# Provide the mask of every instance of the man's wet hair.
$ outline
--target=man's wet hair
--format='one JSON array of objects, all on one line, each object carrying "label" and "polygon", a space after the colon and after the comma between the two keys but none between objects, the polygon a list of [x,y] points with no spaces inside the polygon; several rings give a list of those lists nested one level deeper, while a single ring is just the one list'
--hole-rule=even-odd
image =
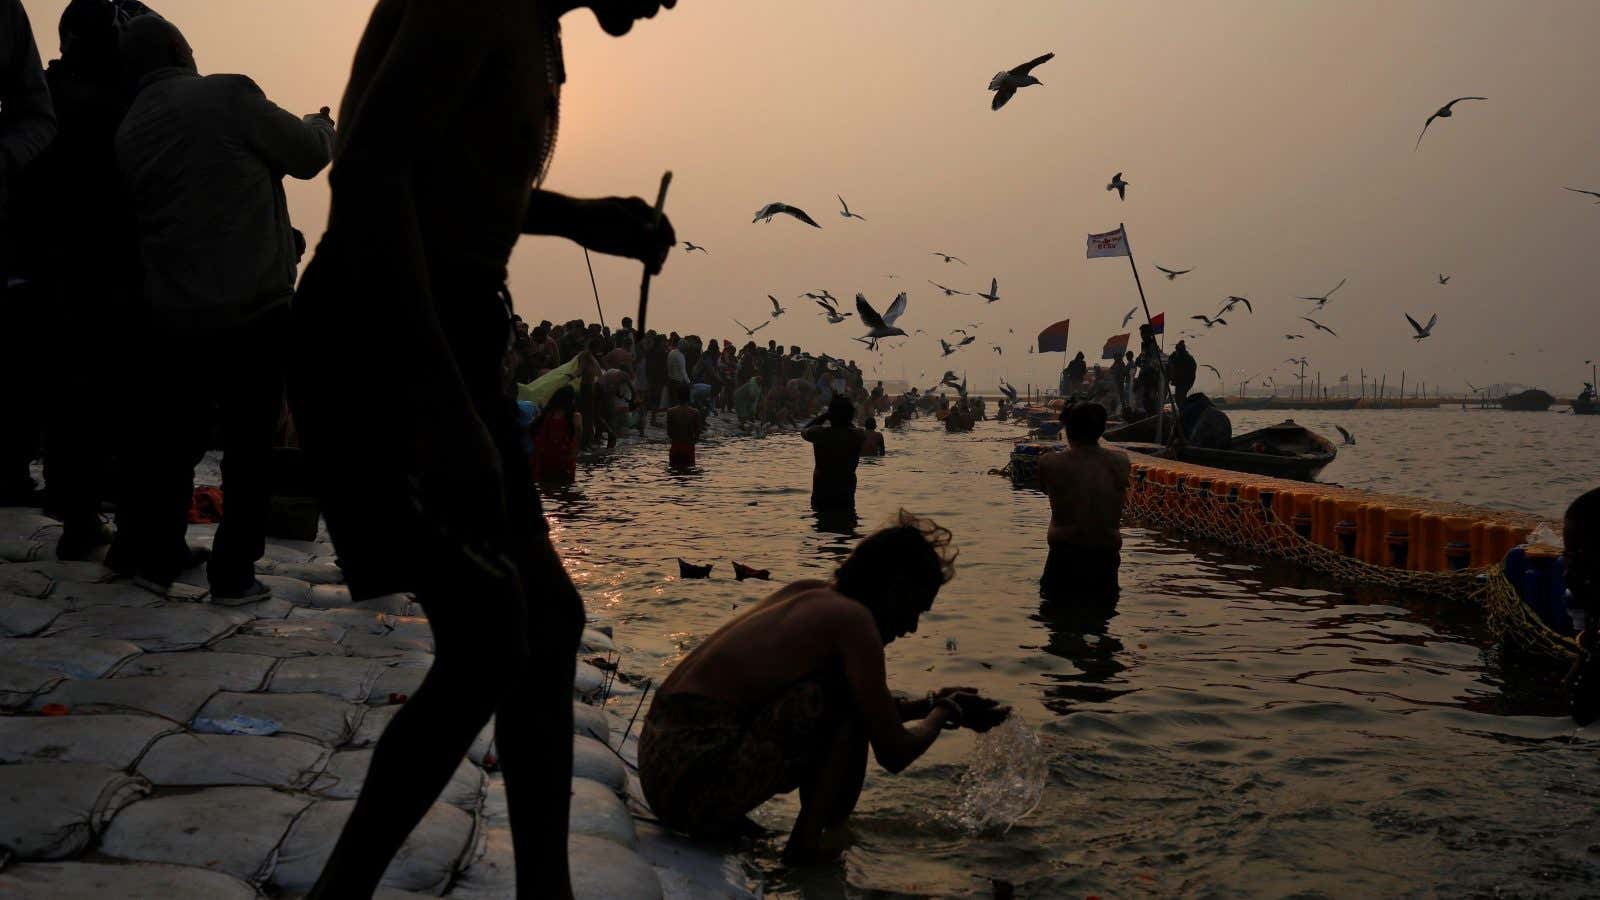
[{"label": "man's wet hair", "polygon": [[929,605],[940,588],[954,577],[957,552],[952,546],[953,534],[930,519],[916,516],[902,509],[894,516],[889,525],[864,539],[835,572],[835,583],[842,594],[867,603],[885,596],[909,580],[911,590],[926,594]]},{"label": "man's wet hair", "polygon": [[1074,404],[1064,416],[1067,436],[1070,441],[1085,443],[1097,441],[1105,433],[1108,416],[1105,407],[1096,402],[1088,401]]},{"label": "man's wet hair", "polygon": [[855,406],[848,398],[841,395],[834,395],[827,408],[826,417],[831,424],[838,427],[846,427],[853,422],[855,414]]},{"label": "man's wet hair", "polygon": [[1581,495],[1570,504],[1565,513],[1564,519],[1581,529],[1586,541],[1592,543],[1600,543],[1600,488],[1595,488]]}]

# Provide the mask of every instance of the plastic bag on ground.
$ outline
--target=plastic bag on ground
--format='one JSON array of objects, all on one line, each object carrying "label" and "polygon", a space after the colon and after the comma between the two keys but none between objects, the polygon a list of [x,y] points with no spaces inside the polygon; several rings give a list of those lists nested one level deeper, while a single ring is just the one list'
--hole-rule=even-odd
[{"label": "plastic bag on ground", "polygon": [[[436,895],[441,894],[449,884],[468,849],[474,830],[474,817],[448,804],[435,803],[412,832],[386,871],[381,884],[388,887]],[[280,889],[290,893],[307,891],[313,886],[355,804],[354,800],[325,800],[317,802],[299,819],[283,842],[270,881]]]},{"label": "plastic bag on ground", "polygon": [[278,727],[276,733],[304,737],[330,747],[337,747],[347,742],[354,733],[364,711],[363,707],[320,694],[283,694],[222,692],[212,697],[195,717],[192,723],[193,730],[204,733],[231,733],[226,724],[236,716],[275,723]]},{"label": "plastic bag on ground", "polygon": [[138,771],[153,784],[162,787],[258,786],[297,790],[306,788],[326,767],[332,751],[322,745],[295,737],[180,733],[163,737],[140,759]]},{"label": "plastic bag on ground", "polygon": [[172,900],[176,898],[204,898],[208,900],[256,900],[258,894],[251,885],[227,875],[185,865],[141,864],[74,863],[24,864],[0,873],[0,898],[7,900],[101,900],[113,897],[123,900]]},{"label": "plastic bag on ground", "polygon": [[128,769],[160,736],[178,731],[180,726],[154,716],[109,714],[105,715],[56,717],[16,716],[0,716],[0,764],[41,762],[92,763],[118,769]]},{"label": "plastic bag on ground", "polygon": [[256,691],[263,686],[268,672],[278,660],[269,656],[208,651],[194,651],[174,654],[147,654],[137,657],[117,669],[114,677],[161,676],[198,678],[211,681],[222,691]]},{"label": "plastic bag on ground", "polygon": [[31,706],[36,709],[48,704],[58,704],[67,708],[72,715],[127,712],[141,712],[161,717],[180,724],[188,722],[219,688],[213,679],[162,677],[123,678],[66,681],[45,695],[35,698]]},{"label": "plastic bag on ground", "polygon": [[0,766],[0,846],[8,847],[22,860],[56,860],[76,857],[85,851],[97,833],[124,807],[148,794],[151,786],[143,779],[107,767],[85,764],[39,763]]},{"label": "plastic bag on ground", "polygon": [[309,798],[294,796],[267,788],[247,787],[222,787],[145,800],[124,810],[105,831],[100,850],[104,855],[120,859],[197,865],[254,883],[270,872],[280,843],[291,826],[312,802]]}]

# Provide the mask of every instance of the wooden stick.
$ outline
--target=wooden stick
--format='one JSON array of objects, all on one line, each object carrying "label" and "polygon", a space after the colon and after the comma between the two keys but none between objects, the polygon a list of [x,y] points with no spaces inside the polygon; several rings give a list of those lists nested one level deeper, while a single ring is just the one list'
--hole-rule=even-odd
[{"label": "wooden stick", "polygon": [[[641,336],[645,333],[651,280],[651,275],[647,266],[642,279],[639,297],[637,330]],[[669,186],[673,177],[671,171],[667,171],[661,179],[655,211],[654,225],[659,227]]]}]

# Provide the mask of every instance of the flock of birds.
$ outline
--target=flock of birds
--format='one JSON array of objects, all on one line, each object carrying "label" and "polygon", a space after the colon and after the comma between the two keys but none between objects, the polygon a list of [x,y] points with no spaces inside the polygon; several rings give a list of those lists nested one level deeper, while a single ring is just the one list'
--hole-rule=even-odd
[{"label": "flock of birds", "polygon": [[[815,302],[829,325],[839,325],[856,316],[867,331],[856,339],[875,353],[886,338],[911,337],[899,324],[909,305],[908,293],[903,291],[880,313],[863,293],[856,293],[854,313],[842,307],[842,302],[825,289],[799,295]],[[1047,53],[993,75],[987,89],[993,93],[991,109],[997,112],[1011,102],[1020,89],[1044,84],[1032,73],[1053,58],[1055,53]],[[1327,309],[1335,294],[1349,282],[1345,277],[1324,294],[1300,296],[1296,299],[1314,304],[1300,320],[1311,325],[1311,334],[1324,334],[1338,339],[1338,332],[1319,317]],[[770,202],[759,208],[751,222],[769,223],[784,215],[816,229],[823,226],[802,208],[785,202]],[[1243,296],[1229,294],[1215,315],[1196,314],[1188,317],[1203,324],[1206,330],[1229,325],[1226,317],[1241,305],[1248,314],[1255,314],[1253,301]],[[988,290],[964,291],[929,278],[928,283],[946,298],[972,296],[991,304],[1001,301],[998,278],[992,276]],[[1436,120],[1454,118],[1456,105],[1468,101],[1486,101],[1484,96],[1464,96],[1453,99],[1427,117],[1413,150],[1417,149]],[[1440,317],[1431,313],[1425,326],[1408,312],[1403,314],[1417,343],[1431,337]],[[776,297],[768,294],[772,306],[769,319],[752,328],[735,319],[735,323],[751,337],[788,311]],[[975,342],[977,337],[963,329],[954,330],[964,336],[955,343],[940,337],[941,356],[948,357]],[[1119,170],[1106,185],[1106,191],[1116,191],[1120,201],[1126,201],[1130,183]],[[841,218],[866,222],[866,217],[853,210],[842,195],[836,194]],[[1175,268],[1155,266],[1170,282],[1195,271],[1195,267]],[[941,251],[930,252],[945,264],[968,265],[961,257]],[[1570,191],[1591,196],[1600,204],[1600,191],[1566,187]],[[684,252],[710,253],[702,246],[685,240]],[[1285,341],[1307,340],[1305,331],[1285,332]],[[1134,306],[1121,320],[1125,329],[1140,309]],[[1437,273],[1437,285],[1446,287],[1452,279],[1447,273]],[[1180,336],[1197,339],[1202,332],[1185,330]],[[1002,346],[990,345],[995,354],[1004,355]],[[1222,375],[1212,366],[1208,366],[1220,379]],[[1290,362],[1304,363],[1304,356]]]}]

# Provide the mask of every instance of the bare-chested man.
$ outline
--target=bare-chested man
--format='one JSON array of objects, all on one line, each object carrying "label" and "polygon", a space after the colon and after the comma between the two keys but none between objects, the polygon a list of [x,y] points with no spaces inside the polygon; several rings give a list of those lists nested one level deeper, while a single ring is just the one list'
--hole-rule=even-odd
[{"label": "bare-chested man", "polygon": [[887,686],[884,646],[912,632],[954,570],[949,531],[901,512],[895,524],[865,539],[829,581],[805,580],[789,584],[723,626],[692,651],[661,685],[646,719],[640,742],[640,779],[652,810],[667,826],[689,834],[722,834],[739,830],[746,813],[778,794],[800,790],[801,808],[785,852],[786,859],[799,863],[818,855],[823,830],[842,824],[857,804],[865,775],[868,745],[883,769],[897,774],[926,752],[944,728],[964,726],[983,731],[1004,720],[1010,710],[978,696],[972,688],[948,687],[913,701],[895,699]]},{"label": "bare-chested man", "polygon": [[1121,543],[1121,519],[1130,477],[1130,460],[1124,452],[1101,445],[1099,439],[1106,429],[1107,413],[1100,404],[1082,401],[1063,414],[1069,449],[1042,455],[1038,463],[1039,482],[1050,498],[1052,514],[1048,535],[1049,556],[1041,582],[1041,596],[1048,602],[1106,603],[1117,599]]},{"label": "bare-chested man", "polygon": [[[567,857],[574,658],[584,619],[583,604],[552,546],[516,426],[514,396],[502,361],[513,334],[509,305],[502,295],[510,254],[521,233],[564,236],[594,251],[635,258],[657,271],[676,237],[639,198],[580,200],[538,189],[555,142],[560,87],[565,78],[558,20],[579,5],[591,8],[604,30],[617,37],[673,0],[379,0],[356,53],[330,179],[332,202],[328,227],[294,302],[298,365],[293,386],[294,415],[319,477],[323,507],[348,583],[357,598],[413,591],[427,614],[436,646],[432,667],[380,738],[358,800],[311,897],[371,897],[392,857],[434,802],[491,714],[508,794],[519,897],[571,897]],[[385,373],[391,390],[371,392],[374,373]]]}]

